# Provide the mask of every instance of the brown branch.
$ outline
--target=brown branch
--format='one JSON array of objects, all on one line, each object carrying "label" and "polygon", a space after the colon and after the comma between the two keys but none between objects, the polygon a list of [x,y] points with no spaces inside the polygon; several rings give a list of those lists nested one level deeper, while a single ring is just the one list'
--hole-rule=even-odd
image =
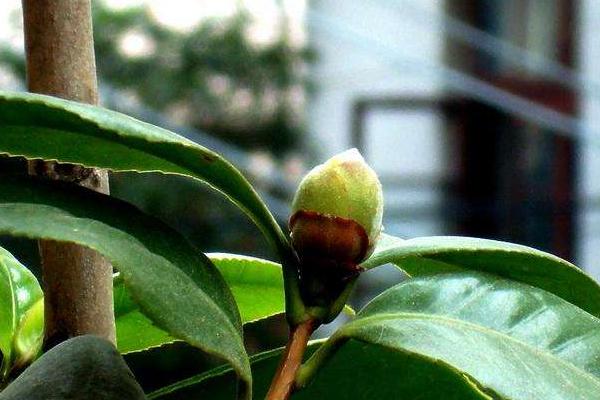
[{"label": "brown branch", "polygon": [[[27,65],[27,83],[30,91],[93,104],[97,103],[97,84],[92,29],[90,0],[22,0],[23,8]],[[74,245],[49,241],[40,241],[45,298],[45,348],[51,347],[67,338],[83,334],[95,334],[115,343],[115,330],[112,297],[112,266],[97,253],[89,249]],[[101,192],[108,193],[108,179],[105,171],[90,169],[64,164],[35,162],[30,164],[30,173],[51,178],[71,181]]]},{"label": "brown branch", "polygon": [[294,389],[294,386],[296,374],[302,362],[308,341],[311,335],[317,326],[314,320],[308,320],[295,327],[291,328],[288,341],[278,368],[266,397],[266,400],[284,400],[288,399]]}]

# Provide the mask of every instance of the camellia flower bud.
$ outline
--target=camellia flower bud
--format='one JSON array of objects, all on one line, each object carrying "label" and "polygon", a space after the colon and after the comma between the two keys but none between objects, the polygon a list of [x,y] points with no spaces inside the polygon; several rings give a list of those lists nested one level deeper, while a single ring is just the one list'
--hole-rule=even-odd
[{"label": "camellia flower bud", "polygon": [[334,299],[345,286],[349,279],[358,275],[360,271],[357,265],[370,255],[381,232],[383,205],[383,198],[381,185],[374,171],[369,167],[356,149],[352,149],[335,156],[323,164],[312,169],[301,182],[293,202],[292,213],[289,224],[291,232],[292,244],[299,257],[301,266],[300,277],[305,295],[313,302],[326,303]]}]

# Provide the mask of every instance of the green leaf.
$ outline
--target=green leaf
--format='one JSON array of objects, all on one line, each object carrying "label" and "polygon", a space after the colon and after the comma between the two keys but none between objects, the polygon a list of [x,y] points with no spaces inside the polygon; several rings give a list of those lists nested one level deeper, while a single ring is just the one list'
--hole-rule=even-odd
[{"label": "green leaf", "polygon": [[117,345],[119,352],[123,354],[145,350],[154,347],[158,347],[178,340],[164,330],[156,326],[140,309],[131,297],[123,281],[119,279],[115,281],[113,295],[114,293],[114,303]]},{"label": "green leaf", "polygon": [[[233,254],[218,253],[206,254],[221,273],[232,292],[239,308],[243,323],[250,323],[284,312],[284,302],[283,283],[280,265],[263,259]],[[127,353],[159,346],[176,341],[169,334],[158,328],[142,313],[128,294],[124,285],[118,278],[115,282],[115,312],[117,332],[117,342],[120,352]]]},{"label": "green leaf", "polygon": [[283,256],[287,256],[289,245],[283,232],[259,196],[239,171],[219,155],[189,140],[169,131],[110,110],[37,94],[5,92],[0,91],[0,153],[36,159],[55,160],[118,171],[160,172],[190,176],[205,182],[225,195],[247,213]]},{"label": "green leaf", "polygon": [[207,255],[219,270],[232,291],[240,311],[243,323],[254,322],[284,312],[284,297],[282,272],[279,264],[263,259],[234,254],[218,253],[209,253]]},{"label": "green leaf", "polygon": [[37,300],[26,312],[23,316],[17,328],[15,336],[14,345],[16,357],[15,360],[15,367],[20,368],[26,365],[37,357],[42,348],[44,336],[44,301],[43,297]]},{"label": "green leaf", "polygon": [[36,305],[42,298],[42,291],[35,276],[6,250],[0,247],[0,351],[2,355],[1,377],[3,380],[15,363],[24,364],[37,355],[41,347],[42,331],[31,331],[29,327],[33,317],[27,315],[34,308],[33,313],[36,313],[35,309]]},{"label": "green leaf", "polygon": [[541,288],[558,296],[600,318],[600,285],[571,263],[550,254],[525,246],[498,241],[465,237],[426,237],[404,240],[385,235],[383,239],[369,259],[360,266],[369,269],[388,263],[393,263],[413,277],[443,273],[470,270],[486,272]]},{"label": "green leaf", "polygon": [[[419,357],[400,352],[392,352],[380,346],[354,341],[350,341],[343,346],[330,361],[319,372],[317,379],[311,385],[291,396],[295,400],[310,400],[319,399],[376,400],[400,398],[405,399],[434,400],[470,400],[491,399],[485,395],[466,377],[438,363],[431,363]],[[224,400],[233,398],[235,385],[235,375],[231,369],[222,367],[171,385],[149,394],[148,399],[175,400],[184,400],[196,398],[205,398],[213,400]],[[255,398],[264,398],[283,352],[279,349],[255,356],[251,358]],[[320,341],[309,344],[307,354],[313,353],[321,345]]]},{"label": "green leaf", "polygon": [[57,400],[61,399],[78,400],[113,400],[117,399],[138,400],[147,399],[129,368],[110,342],[98,337],[90,335],[76,337],[63,342],[54,347],[28,368],[14,381],[0,393],[0,400]]},{"label": "green leaf", "polygon": [[246,382],[251,382],[248,360],[241,337],[241,323],[234,299],[221,276],[209,260],[192,246],[179,234],[164,224],[121,201],[73,185],[23,180],[17,181],[5,179],[0,182],[0,234],[72,242],[95,249],[107,257],[120,272],[129,292],[146,315],[158,326],[176,337],[228,361]]},{"label": "green leaf", "polygon": [[238,170],[219,155],[193,142],[167,130],[137,120],[123,114],[97,107],[37,94],[5,92],[0,91],[0,153],[34,159],[54,160],[117,171],[157,172],[184,175],[200,180],[221,192],[248,214],[277,250],[284,266],[287,318],[293,321],[302,320],[305,316],[304,306],[301,300],[297,281],[296,258],[285,235],[264,203],[253,188]]},{"label": "green leaf", "polygon": [[[347,340],[354,340],[383,347],[389,353],[405,353],[465,376],[493,398],[517,400],[524,399],[571,400],[596,398],[600,392],[600,320],[575,306],[552,294],[534,287],[487,274],[468,272],[427,277],[410,280],[383,293],[363,309],[355,320],[344,326],[307,362],[301,371],[299,379],[302,384],[315,372],[320,380],[319,367],[323,367],[329,357],[337,358],[335,348],[344,347]],[[437,398],[446,398],[443,392],[439,392]],[[410,375],[396,379],[411,379]],[[379,376],[373,384],[380,384]]]}]

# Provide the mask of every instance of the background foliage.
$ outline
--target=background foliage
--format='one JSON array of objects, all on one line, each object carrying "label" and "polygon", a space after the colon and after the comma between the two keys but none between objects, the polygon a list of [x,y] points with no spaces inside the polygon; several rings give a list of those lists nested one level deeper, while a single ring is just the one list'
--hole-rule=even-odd
[{"label": "background foliage", "polygon": [[[205,19],[189,31],[176,30],[158,22],[144,6],[115,10],[97,0],[93,9],[95,46],[99,82],[116,89],[157,111],[164,112],[180,123],[203,130],[248,148],[266,148],[280,154],[294,146],[302,128],[300,116],[301,105],[292,99],[310,87],[305,71],[305,63],[314,60],[314,52],[307,48],[292,44],[284,27],[274,41],[264,44],[255,44],[248,34],[253,17],[240,5],[236,13],[227,18]],[[0,48],[0,63],[7,67],[24,82],[25,66],[23,53],[5,45]],[[126,46],[127,39],[134,40],[133,46]]]}]

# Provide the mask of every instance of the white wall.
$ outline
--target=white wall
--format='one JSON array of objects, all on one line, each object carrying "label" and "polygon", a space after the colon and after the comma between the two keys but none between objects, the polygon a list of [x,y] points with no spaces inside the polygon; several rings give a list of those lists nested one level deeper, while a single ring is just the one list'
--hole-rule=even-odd
[{"label": "white wall", "polygon": [[[319,91],[308,103],[309,144],[320,153],[319,158],[324,159],[351,146],[352,106],[357,99],[387,96],[410,96],[433,97],[442,90],[441,80],[425,66],[442,63],[444,38],[440,28],[440,14],[443,8],[443,1],[427,0],[313,0],[306,15],[310,42],[318,52],[318,63],[311,72]],[[405,112],[398,110],[377,110],[368,114],[364,122],[366,134],[363,154],[379,174],[393,173],[400,176],[429,178],[439,177],[446,164],[442,126],[437,115],[430,112]],[[404,236],[439,234],[442,228],[438,219],[433,221],[388,220],[385,227],[388,232]],[[388,208],[398,205],[438,204],[440,195],[435,187],[415,191],[387,192],[386,197]],[[413,8],[427,13],[426,23],[415,18]]]},{"label": "white wall", "polygon": [[[600,23],[600,2],[593,0],[585,0],[581,3],[580,16],[580,40],[579,63],[581,72],[586,79],[596,83],[588,93],[582,97],[581,108],[581,116],[588,130],[598,137],[600,132],[600,73]],[[591,208],[591,205],[584,209],[580,217],[580,240],[578,252],[577,263],[593,274],[596,278],[600,279],[600,207]],[[581,143],[579,165],[580,174],[579,185],[579,196],[587,203],[600,203],[600,138],[591,143]],[[595,90],[595,94],[590,93]]]},{"label": "white wall", "polygon": [[[318,52],[319,61],[312,72],[319,88],[319,93],[309,104],[309,119],[310,129],[326,157],[349,146],[350,108],[353,100],[358,96],[425,94],[440,90],[439,80],[420,73],[419,65],[407,66],[390,65],[393,59],[413,59],[421,62],[436,63],[442,59],[443,37],[438,26],[437,14],[441,11],[442,1],[428,0],[424,1],[404,0],[314,0],[310,4],[307,20],[309,32],[309,40]],[[413,21],[412,14],[403,10],[403,3],[426,9],[432,13],[431,24],[419,24]],[[382,52],[387,53],[385,46],[392,46],[396,54],[381,57]],[[376,46],[364,40],[367,36],[383,46]],[[329,19],[336,22],[336,27],[325,27]],[[337,29],[339,24],[344,29]]]}]

